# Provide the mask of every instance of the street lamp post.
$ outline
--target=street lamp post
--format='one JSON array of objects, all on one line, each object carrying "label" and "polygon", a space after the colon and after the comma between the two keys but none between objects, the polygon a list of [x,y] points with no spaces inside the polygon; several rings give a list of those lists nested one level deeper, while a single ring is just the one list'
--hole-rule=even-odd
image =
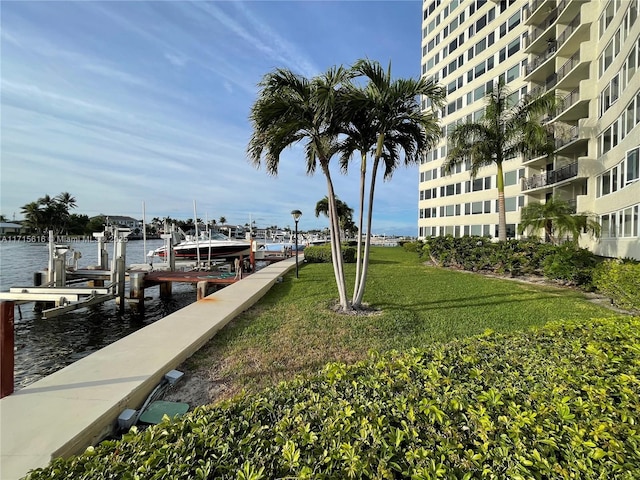
[{"label": "street lamp post", "polygon": [[299,210],[293,210],[291,213],[295,223],[295,246],[296,268],[296,278],[299,278],[298,254],[298,223],[300,216],[301,218],[302,212]]}]

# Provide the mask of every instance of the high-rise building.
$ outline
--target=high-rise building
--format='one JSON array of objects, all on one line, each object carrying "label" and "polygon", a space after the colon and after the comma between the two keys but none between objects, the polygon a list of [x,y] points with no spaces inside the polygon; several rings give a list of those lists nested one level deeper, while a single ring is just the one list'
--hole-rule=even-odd
[{"label": "high-rise building", "polygon": [[[485,94],[497,81],[503,81],[511,93],[510,100],[515,103],[526,95],[554,91],[563,103],[547,121],[554,133],[556,149],[552,157],[525,158],[517,157],[504,162],[505,206],[508,237],[517,237],[521,208],[531,202],[545,202],[552,196],[568,201],[578,213],[591,213],[601,225],[601,236],[597,240],[583,233],[579,244],[603,256],[640,258],[640,32],[640,23],[637,19],[640,0],[428,0],[423,2],[422,41],[422,75],[435,78],[447,91],[446,105],[439,113],[443,136],[438,146],[427,154],[419,168],[419,209],[418,232],[420,237],[443,235],[473,235],[498,236],[498,213],[495,165],[482,168],[473,179],[463,164],[450,174],[443,173],[442,165],[447,153],[447,135],[458,123],[480,119],[484,113]],[[422,108],[431,108],[426,100]]]}]

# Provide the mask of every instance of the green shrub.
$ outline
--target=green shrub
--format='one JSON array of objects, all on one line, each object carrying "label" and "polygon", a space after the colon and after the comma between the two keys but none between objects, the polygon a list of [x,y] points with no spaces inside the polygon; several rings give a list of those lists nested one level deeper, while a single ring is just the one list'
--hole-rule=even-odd
[{"label": "green shrub", "polygon": [[536,240],[508,240],[504,242],[493,242],[486,237],[466,236],[456,238],[449,235],[441,237],[435,237],[427,239],[423,248],[423,255],[429,256],[435,263],[441,266],[481,272],[490,272],[514,276],[527,275],[542,275],[550,279],[559,280],[588,289],[591,288],[591,280],[593,269],[599,262],[599,257],[585,249],[580,249],[569,243],[559,246],[543,243]]},{"label": "green shrub", "polygon": [[572,243],[567,243],[557,246],[543,261],[543,272],[544,276],[551,279],[564,281],[574,285],[591,288],[593,271],[599,261],[598,257],[587,249],[577,248]]},{"label": "green shrub", "polygon": [[633,310],[640,311],[640,263],[634,262],[626,262],[619,260],[608,260],[599,264],[595,270],[593,276],[593,284],[598,291],[608,296],[614,304],[622,308]]},{"label": "green shrub", "polygon": [[[312,246],[306,247],[304,251],[305,261],[309,263],[332,263],[331,245],[323,245],[321,246]],[[346,263],[356,263],[356,248],[349,246],[342,245],[341,247],[343,260]]]},{"label": "green shrub", "polygon": [[164,422],[140,432],[133,430],[118,441],[107,441],[77,457],[55,460],[49,467],[31,472],[29,479],[129,478],[146,479],[210,478],[233,479],[309,478],[318,479],[366,478],[465,479],[640,479],[640,361],[640,318],[621,317],[613,319],[549,325],[540,330],[508,335],[492,333],[423,350],[377,355],[355,365],[328,364],[318,376],[307,380],[301,379],[215,406],[200,408],[178,420]]},{"label": "green shrub", "polygon": [[406,251],[412,253],[417,253],[420,255],[422,255],[424,244],[423,242],[418,240],[419,241],[413,241],[411,242],[407,241],[403,241],[399,242],[399,245]]}]

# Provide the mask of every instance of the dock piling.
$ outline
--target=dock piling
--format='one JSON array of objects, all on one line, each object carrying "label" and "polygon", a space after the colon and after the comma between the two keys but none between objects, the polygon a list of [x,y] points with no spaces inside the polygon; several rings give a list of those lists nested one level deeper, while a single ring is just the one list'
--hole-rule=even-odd
[{"label": "dock piling", "polygon": [[208,295],[208,287],[209,283],[206,281],[200,281],[198,282],[197,283],[197,301],[198,301],[204,298]]},{"label": "dock piling", "polygon": [[129,298],[129,303],[131,308],[136,311],[140,312],[144,310],[144,285],[146,273],[142,272],[132,272],[129,276],[130,289]]},{"label": "dock piling", "polygon": [[13,394],[14,389],[14,345],[15,341],[14,326],[14,301],[2,301],[0,304],[0,398]]}]

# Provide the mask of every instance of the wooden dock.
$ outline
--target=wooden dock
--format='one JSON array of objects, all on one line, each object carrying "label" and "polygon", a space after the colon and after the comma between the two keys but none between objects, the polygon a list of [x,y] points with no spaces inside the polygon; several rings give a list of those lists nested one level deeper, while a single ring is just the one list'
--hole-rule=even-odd
[{"label": "wooden dock", "polygon": [[191,283],[196,284],[203,281],[212,284],[225,286],[230,285],[250,275],[252,273],[245,273],[239,278],[233,273],[229,273],[205,271],[188,271],[184,272],[174,271],[153,271],[149,272],[145,272],[144,281],[145,287],[149,287],[166,282]]}]

